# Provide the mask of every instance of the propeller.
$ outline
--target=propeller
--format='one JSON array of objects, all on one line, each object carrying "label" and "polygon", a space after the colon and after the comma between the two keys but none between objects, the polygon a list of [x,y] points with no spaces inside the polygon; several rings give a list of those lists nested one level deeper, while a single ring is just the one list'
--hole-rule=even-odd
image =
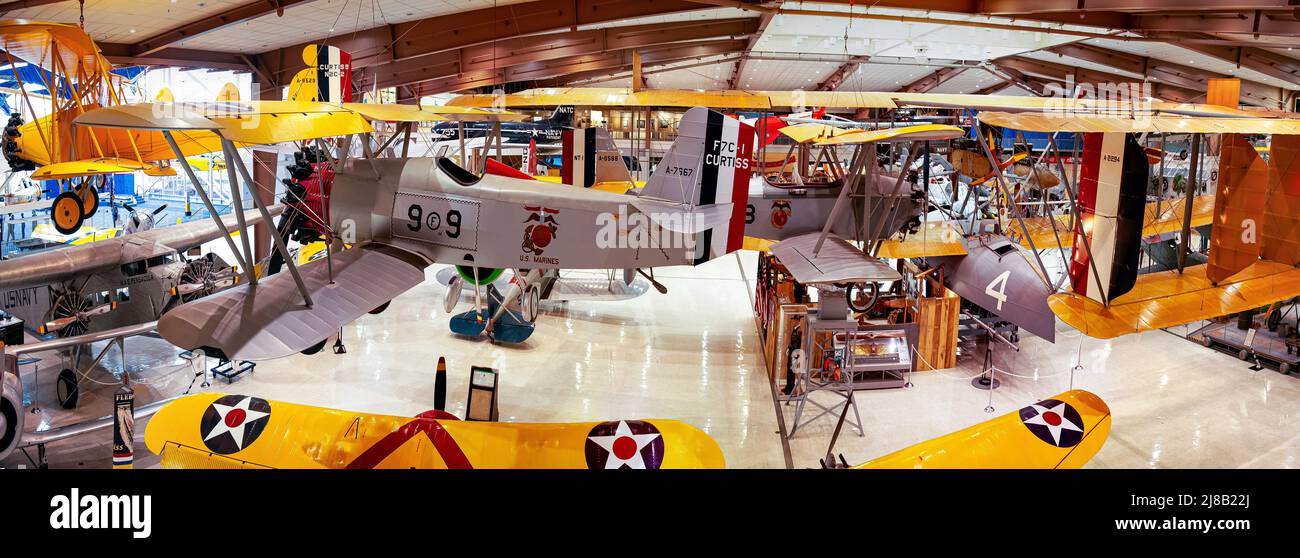
[{"label": "propeller", "polygon": [[[116,308],[117,302],[111,302],[81,310],[69,315],[62,316],[46,322],[38,328],[38,333],[46,334],[58,332],[63,336],[73,336],[82,334],[87,330],[86,325],[91,317],[105,314]],[[74,325],[78,327],[69,327]]]}]

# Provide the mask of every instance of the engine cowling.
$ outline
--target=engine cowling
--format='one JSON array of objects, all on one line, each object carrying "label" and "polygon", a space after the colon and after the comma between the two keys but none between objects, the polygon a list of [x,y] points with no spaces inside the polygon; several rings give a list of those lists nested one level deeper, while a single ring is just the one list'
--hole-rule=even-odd
[{"label": "engine cowling", "polygon": [[4,459],[17,448],[24,426],[25,413],[21,402],[22,392],[21,382],[15,374],[3,373],[3,395],[0,399],[0,460]]}]

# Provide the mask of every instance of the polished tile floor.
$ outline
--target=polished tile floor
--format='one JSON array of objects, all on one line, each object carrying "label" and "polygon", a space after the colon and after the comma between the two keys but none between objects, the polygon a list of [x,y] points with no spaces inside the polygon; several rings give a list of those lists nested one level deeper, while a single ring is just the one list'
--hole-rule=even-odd
[{"label": "polished tile floor", "polygon": [[[424,284],[398,298],[384,314],[365,317],[345,329],[346,355],[323,353],[265,362],[232,384],[216,378],[207,389],[251,394],[270,399],[380,413],[411,415],[432,408],[434,366],[440,355],[449,361],[449,410],[462,412],[471,364],[500,370],[500,419],[512,421],[584,421],[634,417],[683,419],[705,430],[719,442],[731,468],[786,467],[787,458],[750,311],[755,254],[746,252],[697,267],[659,270],[657,276],[670,290],[665,296],[651,290],[637,299],[617,302],[572,302],[547,306],[533,337],[522,347],[499,346],[450,336],[442,306],[444,288],[434,280],[435,267]],[[1114,412],[1114,430],[1090,467],[1300,467],[1300,378],[1269,370],[1251,371],[1243,361],[1205,349],[1163,331],[1100,342],[1065,329],[1055,345],[1025,337],[1018,353],[999,347],[994,357],[1002,387],[992,393],[993,415],[985,412],[991,393],[973,388],[969,380],[979,373],[984,355],[966,343],[957,368],[914,374],[912,388],[857,392],[866,436],[846,427],[834,450],[854,464],[972,424],[1075,387],[1090,389],[1104,398]],[[140,403],[202,387],[189,368],[162,340],[143,338],[128,341],[127,369],[133,372]],[[112,387],[86,382],[83,403],[75,413],[55,411],[52,382],[56,368],[25,379],[41,412],[27,417],[53,426],[108,414]],[[110,461],[107,431],[50,445],[49,458],[53,467],[106,467]],[[815,467],[826,451],[835,422],[829,416],[802,428],[788,441],[789,461],[796,468]],[[108,381],[123,367],[114,350],[91,380]],[[158,462],[137,442],[137,466],[150,468]],[[27,463],[19,452],[1,464],[12,468]],[[791,423],[794,407],[780,405],[785,424]],[[1070,375],[1077,360],[1082,371]]]}]

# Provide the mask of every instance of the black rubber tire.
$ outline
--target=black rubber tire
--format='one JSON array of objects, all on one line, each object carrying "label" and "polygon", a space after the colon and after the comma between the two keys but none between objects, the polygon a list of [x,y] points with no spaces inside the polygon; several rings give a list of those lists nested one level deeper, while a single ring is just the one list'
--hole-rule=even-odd
[{"label": "black rubber tire", "polygon": [[73,191],[66,191],[56,196],[51,207],[51,219],[55,229],[62,234],[72,234],[79,231],[85,219],[81,200]]},{"label": "black rubber tire", "polygon": [[94,215],[99,207],[99,195],[97,189],[92,185],[86,187],[85,192],[85,196],[82,200],[82,211],[83,220],[88,219]]},{"label": "black rubber tire", "polygon": [[368,312],[370,314],[375,315],[379,314],[383,312],[388,308],[392,301],[390,300],[375,308]]},{"label": "black rubber tire", "polygon": [[858,307],[855,303],[853,295],[853,285],[846,287],[845,292],[846,300],[849,308],[856,312],[864,313],[870,310],[878,302],[880,294],[879,283],[869,283],[872,293],[870,300],[864,307]]},{"label": "black rubber tire", "polygon": [[56,396],[61,407],[65,409],[72,409],[76,408],[79,401],[79,387],[76,374],[73,370],[65,368],[58,375],[56,381]]}]

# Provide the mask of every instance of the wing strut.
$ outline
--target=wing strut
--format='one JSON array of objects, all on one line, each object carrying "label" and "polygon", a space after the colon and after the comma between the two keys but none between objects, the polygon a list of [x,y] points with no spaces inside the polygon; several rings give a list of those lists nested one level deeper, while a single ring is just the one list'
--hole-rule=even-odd
[{"label": "wing strut", "polygon": [[[230,154],[227,158],[233,161],[249,190],[254,204],[262,217],[263,221],[269,227],[272,222],[271,217],[264,203],[254,190],[255,183],[241,157],[238,157],[233,143],[223,137],[222,142]],[[280,253],[294,280],[298,289],[304,300],[305,305],[309,308],[313,307],[313,302],[303,281],[294,258],[290,255],[284,242],[280,235],[273,232],[271,236],[276,248]],[[238,185],[232,185],[233,191]]]},{"label": "wing strut", "polygon": [[[1059,150],[1056,146],[1053,135],[1048,138],[1050,147],[1058,153],[1057,164],[1070,207],[1072,226],[1071,234],[1076,234],[1076,238],[1082,241],[1089,259],[1089,267],[1093,274],[1094,279],[1100,287],[1105,284],[1101,280],[1091,249],[1087,235],[1083,233],[1082,219],[1078,218],[1079,208],[1074,195],[1074,186],[1070,181],[1070,175],[1066,173],[1060,155]],[[1078,136],[1076,135],[1075,145],[1078,145]],[[1069,276],[1068,265],[1066,275]],[[1075,156],[1076,161],[1080,160]],[[1077,250],[1077,246],[1072,249]]]},{"label": "wing strut", "polygon": [[915,158],[920,141],[913,141],[909,147],[907,156],[901,167],[890,196],[892,198],[888,216],[886,216],[882,206],[881,217],[870,231],[866,230],[872,217],[867,206],[868,211],[864,212],[863,223],[864,232],[869,232],[869,236],[864,237],[865,246],[871,246],[869,253],[873,256],[877,255],[882,243],[878,240],[883,232],[886,223],[892,221],[900,204],[898,196],[900,189],[908,174],[908,170]]},{"label": "wing strut", "polygon": [[818,255],[833,225],[844,208],[849,196],[849,192],[856,187],[862,176],[862,170],[869,162],[874,169],[875,159],[874,154],[875,148],[873,144],[860,144],[855,150],[854,155],[840,192],[815,245],[813,251],[814,258]]},{"label": "wing strut", "polygon": [[[162,134],[175,154],[179,162],[178,166],[182,167],[190,181],[196,190],[209,213],[210,218],[213,219],[225,239],[228,246],[241,268],[245,270],[251,277],[252,267],[244,259],[240,250],[236,245],[230,233],[193,170],[186,162],[185,156],[175,140],[170,130],[163,129]],[[265,212],[262,217],[267,218]]]},{"label": "wing strut", "polygon": [[1049,273],[1043,262],[1025,222],[1020,207],[1011,196],[1009,190],[1006,186],[1006,180],[1001,167],[994,156],[987,141],[982,133],[975,133],[976,137],[996,175],[996,183],[1008,205],[1014,210],[1013,214],[1020,226],[1022,232],[1030,244],[1030,249],[1033,254],[1042,273],[1041,278],[1047,288],[1053,288],[1048,277]]}]

